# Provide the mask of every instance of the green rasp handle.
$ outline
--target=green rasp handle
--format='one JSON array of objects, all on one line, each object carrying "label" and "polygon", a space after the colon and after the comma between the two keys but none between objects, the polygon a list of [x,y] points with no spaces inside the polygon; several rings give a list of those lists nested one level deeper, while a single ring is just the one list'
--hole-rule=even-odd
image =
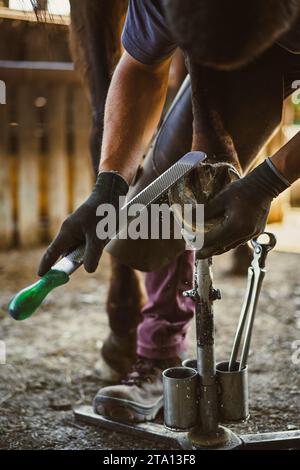
[{"label": "green rasp handle", "polygon": [[63,257],[38,281],[34,284],[20,291],[10,302],[8,306],[8,312],[10,316],[16,320],[24,320],[30,317],[37,309],[48,294],[55,288],[68,282],[71,274],[77,270],[82,264],[85,246],[81,245],[74,249],[68,254]]},{"label": "green rasp handle", "polygon": [[[47,274],[35,284],[23,290],[12,299],[8,307],[9,314],[16,320],[24,320],[30,317],[40,305],[49,292],[55,288],[68,282],[70,275],[82,265],[84,256],[85,246],[81,245],[76,248],[57,262]],[[180,159],[172,166],[126,203],[121,210],[126,215],[124,225],[119,227],[119,232],[127,226],[128,209],[135,204],[143,204],[146,208],[156,201],[162,196],[175,184],[194,169],[207,157],[203,152],[189,152]],[[109,238],[115,237],[116,233],[112,233]]]},{"label": "green rasp handle", "polygon": [[12,318],[19,321],[29,318],[37,309],[48,294],[55,288],[67,283],[69,280],[69,275],[62,271],[52,269],[39,280],[37,282],[22,290],[11,300],[8,306],[8,312]]}]

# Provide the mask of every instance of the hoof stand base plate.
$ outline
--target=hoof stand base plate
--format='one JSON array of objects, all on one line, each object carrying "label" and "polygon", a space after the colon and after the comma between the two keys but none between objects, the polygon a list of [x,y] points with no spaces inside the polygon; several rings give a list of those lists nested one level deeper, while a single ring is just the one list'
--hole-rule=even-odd
[{"label": "hoof stand base plate", "polygon": [[76,421],[93,425],[100,428],[117,432],[123,432],[129,435],[162,443],[163,442],[168,445],[182,448],[188,450],[205,450],[209,449],[216,450],[228,450],[233,448],[242,450],[251,449],[300,449],[300,430],[254,434],[248,434],[237,436],[228,429],[221,426],[220,428],[226,435],[228,439],[222,440],[218,443],[214,442],[212,447],[207,440],[196,433],[178,432],[169,430],[163,425],[151,422],[137,424],[123,423],[107,419],[95,413],[91,406],[79,406],[74,409],[74,414]]}]

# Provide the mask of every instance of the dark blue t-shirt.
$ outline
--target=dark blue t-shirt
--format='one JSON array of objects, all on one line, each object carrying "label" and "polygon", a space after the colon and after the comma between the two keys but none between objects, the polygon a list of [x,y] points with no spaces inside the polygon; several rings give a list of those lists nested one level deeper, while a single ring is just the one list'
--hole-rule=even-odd
[{"label": "dark blue t-shirt", "polygon": [[129,0],[129,4],[127,16],[122,35],[122,44],[126,51],[133,57],[144,64],[150,64],[157,63],[172,54],[177,47],[171,35],[164,16],[160,0]]},{"label": "dark blue t-shirt", "polygon": [[[126,51],[133,57],[141,63],[150,65],[161,61],[173,53],[177,46],[170,32],[165,19],[161,3],[161,0],[129,0],[129,4],[127,16],[122,35],[122,44]],[[279,44],[283,47],[294,53],[300,53],[300,17],[294,25],[292,29],[281,38]]]}]

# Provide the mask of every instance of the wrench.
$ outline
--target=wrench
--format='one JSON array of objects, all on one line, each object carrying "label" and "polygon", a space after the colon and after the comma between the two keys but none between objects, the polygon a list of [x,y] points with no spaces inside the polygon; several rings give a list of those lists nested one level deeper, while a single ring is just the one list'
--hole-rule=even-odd
[{"label": "wrench", "polygon": [[[253,259],[248,269],[248,279],[245,297],[235,337],[229,363],[229,371],[234,371],[241,342],[244,331],[246,328],[239,367],[240,371],[245,368],[248,358],[252,334],[255,315],[263,281],[266,273],[265,264],[268,252],[273,249],[276,244],[276,238],[273,233],[265,232],[251,241],[253,249]],[[267,243],[259,243],[258,239],[263,235],[267,235],[269,239]]]}]

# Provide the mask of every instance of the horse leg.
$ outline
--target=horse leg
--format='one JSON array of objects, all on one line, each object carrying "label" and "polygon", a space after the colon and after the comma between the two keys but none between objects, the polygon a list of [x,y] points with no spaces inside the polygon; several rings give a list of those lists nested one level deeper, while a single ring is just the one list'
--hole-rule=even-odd
[{"label": "horse leg", "polygon": [[223,111],[222,89],[220,88],[222,75],[217,71],[207,68],[189,61],[189,70],[191,79],[193,114],[193,133],[192,150],[201,150],[208,154],[208,162],[213,163],[225,162],[232,164],[239,172],[241,169],[236,150],[232,138],[224,126]]},{"label": "horse leg", "polygon": [[104,0],[70,0],[71,12],[70,44],[75,66],[82,80],[90,101],[92,110],[92,129],[90,141],[91,152],[95,173],[97,173],[99,163],[103,129],[103,125],[105,102],[113,71],[121,55],[121,49],[120,36],[127,7],[127,0],[111,0],[108,2]]},{"label": "horse leg", "polygon": [[[255,62],[244,68],[230,72],[224,72],[209,70],[190,62],[189,64],[192,86],[192,94],[194,121],[193,148],[197,150],[203,149],[209,153],[211,161],[225,161],[245,170],[253,161],[280,121],[282,105],[282,72],[285,60],[284,53],[278,48],[274,47]],[[246,274],[252,255],[252,251],[246,244],[234,251],[231,274]],[[251,126],[247,126],[247,122],[251,122]]]}]

